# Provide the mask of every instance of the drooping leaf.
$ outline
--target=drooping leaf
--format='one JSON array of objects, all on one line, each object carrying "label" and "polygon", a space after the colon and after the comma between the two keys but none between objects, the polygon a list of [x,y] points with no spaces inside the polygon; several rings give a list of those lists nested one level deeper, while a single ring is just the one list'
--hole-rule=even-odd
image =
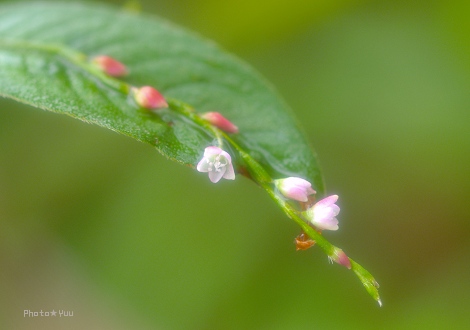
[{"label": "drooping leaf", "polygon": [[96,55],[110,55],[126,64],[131,74],[122,80],[135,86],[154,85],[165,95],[191,105],[197,112],[218,111],[237,125],[241,132],[232,138],[267,170],[271,177],[299,176],[310,180],[319,194],[323,194],[324,188],[316,157],[292,116],[291,111],[271,86],[254,70],[213,43],[157,17],[130,13],[105,6],[86,4],[29,3],[4,5],[0,6],[0,95],[12,98],[39,108],[70,115],[79,119],[105,127],[153,145],[166,156],[181,163],[194,166],[201,157],[205,147],[214,143],[213,134],[169,109],[156,114],[138,109],[119,82],[108,81],[89,68],[87,60]]}]

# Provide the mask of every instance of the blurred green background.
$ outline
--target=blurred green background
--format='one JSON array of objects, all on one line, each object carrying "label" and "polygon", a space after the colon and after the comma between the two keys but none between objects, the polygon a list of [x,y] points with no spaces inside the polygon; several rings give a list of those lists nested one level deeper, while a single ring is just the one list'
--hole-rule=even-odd
[{"label": "blurred green background", "polygon": [[[470,1],[372,1],[360,0],[272,1],[159,0],[139,2],[144,12],[160,15],[210,38],[253,65],[275,85],[294,110],[319,155],[329,193],[340,194],[340,231],[324,234],[372,272],[381,285],[382,309],[371,299],[353,273],[337,265],[329,265],[324,254],[316,248],[296,253],[293,242],[300,229],[280,212],[266,194],[246,179],[212,185],[206,176],[168,161],[151,148],[116,133],[0,98],[0,329],[468,329],[470,301],[470,207]],[[23,318],[24,309],[35,311],[58,309],[73,311],[73,318]]]}]

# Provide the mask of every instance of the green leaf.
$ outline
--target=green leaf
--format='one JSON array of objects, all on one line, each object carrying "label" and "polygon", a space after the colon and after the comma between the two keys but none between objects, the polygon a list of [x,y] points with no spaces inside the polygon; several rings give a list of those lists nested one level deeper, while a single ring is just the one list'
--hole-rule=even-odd
[{"label": "green leaf", "polygon": [[[122,12],[108,7],[85,4],[30,4],[0,6],[0,95],[43,109],[69,115],[113,130],[154,146],[167,157],[194,168],[202,156],[204,148],[211,145],[224,146],[233,156],[238,169],[249,176],[264,189],[280,208],[333,260],[337,249],[305,220],[297,208],[305,208],[307,204],[293,206],[275,191],[272,180],[290,176],[302,177],[311,182],[318,195],[324,195],[324,185],[315,155],[301,132],[288,107],[268,83],[246,64],[226,53],[212,43],[158,18]],[[159,89],[168,100],[169,108],[153,112],[140,108],[132,98],[132,88],[149,84]],[[109,55],[126,64],[131,74],[126,79],[120,80],[105,75],[90,62],[96,55]],[[202,119],[199,114],[210,111],[218,111],[238,126],[240,133],[229,136]],[[354,271],[372,297],[380,303],[377,283],[369,272],[349,258]]]},{"label": "green leaf", "polygon": [[[177,99],[192,106],[197,112],[219,111],[240,128],[240,133],[231,138],[261,164],[271,177],[299,176],[311,181],[314,187],[322,195],[324,191],[323,182],[315,155],[301,132],[288,107],[269,84],[256,72],[244,63],[223,51],[215,44],[156,17],[129,13],[103,6],[79,4],[27,3],[0,6],[0,94],[39,108],[70,115],[79,119],[105,127],[153,145],[166,156],[181,163],[193,166],[199,161],[206,146],[214,144],[214,135],[206,128],[194,124],[175,111],[165,110],[158,115],[140,110],[130,100],[128,86],[152,85],[169,98]],[[123,83],[100,74],[88,62],[89,58],[101,54],[109,55],[126,64],[130,72]]]}]

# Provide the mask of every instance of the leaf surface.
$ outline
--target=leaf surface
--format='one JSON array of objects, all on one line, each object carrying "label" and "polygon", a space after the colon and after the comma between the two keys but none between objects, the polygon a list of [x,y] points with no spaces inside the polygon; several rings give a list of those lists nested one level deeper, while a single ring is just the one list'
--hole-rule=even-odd
[{"label": "leaf surface", "polygon": [[88,69],[88,59],[101,54],[109,55],[125,63],[131,73],[122,80],[132,86],[153,85],[167,97],[176,99],[190,105],[198,112],[219,111],[239,127],[240,133],[233,136],[233,140],[262,165],[272,178],[297,176],[309,179],[320,195],[324,192],[323,183],[316,157],[301,131],[289,108],[270,85],[252,68],[209,41],[155,16],[133,14],[110,7],[87,4],[29,3],[0,6],[0,94],[39,108],[69,115],[116,131],[152,145],[169,158],[194,167],[202,156],[204,148],[215,143],[211,133],[169,109],[156,114],[138,109],[125,90],[119,88],[119,80],[115,86]]}]

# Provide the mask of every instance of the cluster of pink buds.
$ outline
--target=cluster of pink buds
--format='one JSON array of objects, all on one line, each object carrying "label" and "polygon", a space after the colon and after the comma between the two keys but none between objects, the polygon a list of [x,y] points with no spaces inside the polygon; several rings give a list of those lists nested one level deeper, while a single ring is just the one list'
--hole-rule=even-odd
[{"label": "cluster of pink buds", "polygon": [[[131,89],[135,102],[140,106],[147,109],[155,109],[166,108],[168,107],[168,103],[159,91],[154,88],[150,86],[144,86],[139,88],[135,87]],[[105,55],[100,55],[95,57],[90,61],[103,72],[110,76],[115,77],[121,77],[127,75],[128,71],[125,65],[117,60],[109,56]]]},{"label": "cluster of pink buds", "polygon": [[[306,210],[301,212],[302,217],[306,220],[318,230],[338,230],[338,221],[335,217],[339,214],[340,208],[335,204],[338,199],[338,195],[332,195],[322,199]],[[309,196],[316,193],[313,189],[311,183],[301,178],[292,177],[282,179],[274,180],[274,184],[278,191],[286,198],[302,202],[309,202]],[[333,250],[328,257],[331,262],[335,262],[351,270],[351,263],[347,255],[340,249],[335,246]],[[295,240],[297,250],[304,250],[309,248],[315,244],[315,241],[311,240],[303,231]]]},{"label": "cluster of pink buds", "polygon": [[[144,108],[153,110],[168,107],[168,103],[160,92],[151,86],[144,86],[139,88],[133,87],[131,91],[135,101],[138,105]],[[103,72],[112,77],[121,77],[127,75],[128,71],[125,65],[119,61],[107,55],[99,55],[92,58],[91,62]],[[238,127],[218,112],[206,112],[200,116],[214,126],[228,133],[238,133]]]}]

